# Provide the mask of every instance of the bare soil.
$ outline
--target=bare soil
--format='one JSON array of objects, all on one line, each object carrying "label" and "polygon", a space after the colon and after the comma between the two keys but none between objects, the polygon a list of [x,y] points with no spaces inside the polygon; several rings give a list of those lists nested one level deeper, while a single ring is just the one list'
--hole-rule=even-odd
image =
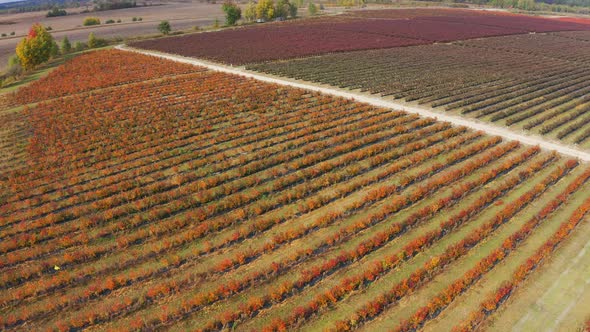
[{"label": "bare soil", "polygon": [[[158,33],[157,28],[158,23],[163,20],[170,21],[173,30],[185,30],[197,26],[203,27],[212,25],[217,17],[222,23],[224,17],[220,4],[211,4],[194,1],[186,2],[168,2],[158,5],[89,13],[80,13],[84,8],[67,10],[73,14],[67,16],[50,18],[45,17],[48,11],[0,15],[0,32],[9,35],[14,31],[16,36],[0,38],[0,68],[4,68],[9,56],[13,54],[16,45],[27,32],[32,24],[39,23],[52,28],[51,32],[55,39],[60,40],[67,36],[72,43],[87,40],[89,33],[93,31],[98,38],[131,37]],[[90,27],[85,27],[81,24],[86,16],[99,17],[103,25]],[[109,19],[122,21],[121,23],[109,24],[104,24]],[[142,22],[132,22],[132,17],[142,17]]]}]

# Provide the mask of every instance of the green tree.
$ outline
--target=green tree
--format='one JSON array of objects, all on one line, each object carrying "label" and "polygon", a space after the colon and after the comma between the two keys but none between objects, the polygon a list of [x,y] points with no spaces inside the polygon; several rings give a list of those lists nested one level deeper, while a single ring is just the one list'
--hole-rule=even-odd
[{"label": "green tree", "polygon": [[65,36],[62,41],[61,44],[61,48],[62,54],[67,54],[71,52],[72,50],[72,46],[67,36]]},{"label": "green tree", "polygon": [[55,58],[56,57],[60,54],[60,50],[58,45],[57,42],[56,43],[54,39],[54,41],[52,41],[50,54],[51,58]]},{"label": "green tree", "polygon": [[274,17],[286,18],[289,14],[289,5],[290,5],[288,0],[277,0],[274,11]]},{"label": "green tree", "polygon": [[518,0],[517,5],[518,8],[524,10],[534,10],[535,8],[535,4],[534,0]]},{"label": "green tree", "polygon": [[89,35],[87,44],[89,48],[93,48],[96,47],[97,43],[97,40],[95,35],[92,31]]},{"label": "green tree", "polygon": [[237,22],[241,17],[241,8],[235,3],[231,0],[226,0],[222,6],[222,10],[224,11],[226,20],[226,25],[235,25]]},{"label": "green tree", "polygon": [[256,18],[256,4],[252,1],[250,1],[247,5],[244,11],[244,16],[243,16],[246,21],[251,22],[255,20]]},{"label": "green tree", "polygon": [[293,18],[297,16],[297,12],[298,8],[296,4],[292,3],[288,0],[278,0],[276,5],[275,7],[274,16],[277,17],[287,18],[288,16]]},{"label": "green tree", "polygon": [[12,56],[8,58],[8,67],[6,71],[6,76],[16,77],[20,76],[22,73],[22,65],[21,65],[19,57],[15,55]]},{"label": "green tree", "polygon": [[75,51],[80,52],[78,51],[82,51],[87,48],[87,45],[84,43],[79,41],[75,43],[74,46]]},{"label": "green tree", "polygon": [[165,35],[167,35],[169,34],[171,30],[171,26],[169,22],[167,21],[161,21],[159,25],[158,26],[158,31]]},{"label": "green tree", "polygon": [[309,15],[316,15],[318,11],[317,7],[314,3],[310,2],[308,6],[308,9]]},{"label": "green tree", "polygon": [[34,24],[31,28],[27,36],[20,41],[16,48],[16,53],[23,68],[27,70],[32,69],[41,64],[49,60],[54,42],[53,38],[49,32],[40,24]]},{"label": "green tree", "polygon": [[275,17],[274,14],[274,4],[273,0],[259,0],[259,1],[256,7],[256,16],[258,19],[269,20],[273,19]]},{"label": "green tree", "polygon": [[297,17],[298,7],[297,5],[293,3],[289,3],[289,15],[292,19],[293,18]]}]

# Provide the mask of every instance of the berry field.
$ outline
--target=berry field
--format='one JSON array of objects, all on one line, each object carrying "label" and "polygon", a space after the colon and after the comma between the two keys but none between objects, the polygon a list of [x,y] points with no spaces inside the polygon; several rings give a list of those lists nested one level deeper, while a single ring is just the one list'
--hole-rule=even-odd
[{"label": "berry field", "polygon": [[[306,331],[328,330],[409,331],[420,328],[468,330],[491,323],[529,293],[528,281],[536,277],[590,221],[590,166],[547,151],[413,115],[136,54],[110,50],[81,55],[33,84],[4,97],[0,136],[0,163],[0,264],[0,329],[70,331],[87,328],[130,332],[137,329],[279,331],[299,329]],[[580,69],[579,80],[563,79],[573,87],[585,78]],[[63,78],[83,77],[75,84]]]},{"label": "berry field", "polygon": [[249,69],[360,91],[422,104],[457,114],[506,126],[585,148],[590,148],[590,75],[590,32],[579,31],[544,34],[532,34],[486,38],[452,43],[335,54],[287,61],[250,65]]},{"label": "berry field", "polygon": [[330,53],[428,44],[485,37],[556,31],[590,30],[590,25],[528,16],[489,12],[451,9],[444,10],[414,9],[405,10],[363,11],[342,15],[290,22],[285,22],[188,35],[162,39],[149,40],[132,43],[134,47],[199,58],[235,65],[240,65],[274,60],[287,59]]}]

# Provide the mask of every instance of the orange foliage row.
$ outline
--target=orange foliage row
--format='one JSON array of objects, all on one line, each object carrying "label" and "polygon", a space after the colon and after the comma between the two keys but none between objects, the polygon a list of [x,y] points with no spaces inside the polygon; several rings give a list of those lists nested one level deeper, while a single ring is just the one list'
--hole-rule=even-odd
[{"label": "orange foliage row", "polygon": [[[412,331],[420,327],[425,321],[434,317],[474,283],[497,264],[505,258],[529,236],[537,225],[541,222],[563,202],[565,197],[576,191],[590,176],[590,172],[585,172],[574,183],[566,188],[562,195],[546,205],[544,209],[525,223],[520,229],[503,242],[501,246],[478,262],[476,266],[467,272],[430,301],[427,305],[421,308],[408,320],[402,322],[394,331]],[[514,279],[523,280],[527,273],[531,271],[541,258],[547,257],[555,246],[551,245],[551,250],[546,250],[546,244],[515,272]],[[577,161],[569,160],[565,167],[556,170],[563,173],[553,172],[542,183],[531,190],[524,196],[538,195],[534,192],[544,192],[545,187],[556,181],[566,172],[577,165]],[[484,306],[490,308],[494,307],[506,298],[513,288],[514,284],[505,284],[496,292],[491,302],[489,299],[484,302]],[[556,234],[562,234],[564,227],[578,222],[590,207],[590,199],[572,217],[569,221],[564,224]],[[518,208],[522,203],[521,198],[515,202],[511,203],[507,208]],[[505,218],[504,210],[497,218]],[[553,244],[554,235],[548,242]]]},{"label": "orange foliage row", "polygon": [[75,58],[69,61],[64,65],[54,70],[47,76],[30,84],[14,93],[13,97],[15,102],[22,104],[37,102],[51,98],[64,96],[95,89],[132,82],[142,81],[169,75],[175,75],[205,70],[190,65],[170,62],[158,58],[115,50],[105,50],[98,52],[92,52]]},{"label": "orange foliage row", "polygon": [[[470,313],[465,320],[459,323],[454,327],[453,331],[471,331],[484,321],[486,317],[496,311],[506,299],[510,296],[512,291],[519,286],[525,280],[526,276],[534,270],[542,260],[547,258],[555,248],[580,221],[585,214],[590,210],[590,198],[580,206],[567,222],[566,220],[554,235],[524,263],[519,267],[510,280],[505,281],[498,289],[483,300],[478,308]],[[581,187],[590,177],[590,168],[574,180],[559,196],[547,204],[542,211],[535,216],[508,240],[504,244],[506,248],[513,248],[516,243],[523,241],[536,225],[567,201],[569,197]]]},{"label": "orange foliage row", "polygon": [[[451,262],[464,255],[474,246],[491,234],[497,227],[506,222],[538,196],[545,191],[545,186],[536,186],[505,206],[496,216],[473,231],[462,240],[448,247],[444,253],[431,259],[409,277],[397,284],[375,299],[369,302],[359,309],[351,319],[335,322],[334,330],[344,330],[373,318],[379,314],[388,306],[396,302],[410,292],[414,291],[441,272],[442,268]],[[542,184],[548,185],[565,175],[569,170],[578,164],[569,162],[559,167],[543,179]],[[418,327],[418,322],[427,317],[422,308],[410,321],[402,323],[400,327],[404,329],[408,326]],[[459,283],[453,287],[452,292],[460,291],[455,286],[463,285]]]}]

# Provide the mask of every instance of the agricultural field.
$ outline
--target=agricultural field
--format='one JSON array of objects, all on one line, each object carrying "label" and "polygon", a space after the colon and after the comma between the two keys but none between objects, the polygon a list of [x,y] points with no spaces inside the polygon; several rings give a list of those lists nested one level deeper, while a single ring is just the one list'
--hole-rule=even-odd
[{"label": "agricultural field", "polygon": [[[562,252],[569,253],[590,223],[590,166],[549,151],[414,115],[142,55],[109,49],[79,56],[38,81],[2,98],[0,152],[11,157],[0,159],[0,301],[0,330],[166,330],[312,331],[441,329],[467,330],[489,326],[534,291],[528,281],[540,279],[539,272],[551,269]],[[580,315],[566,323],[582,327],[588,316]]]},{"label": "agricultural field", "polygon": [[576,31],[541,34],[526,34],[459,41],[448,44],[439,44],[335,54],[309,58],[249,65],[248,69],[319,83],[419,104],[446,112],[510,127],[518,131],[524,131],[568,144],[574,144],[586,149],[590,149],[590,93],[590,31]]},{"label": "agricultural field", "polygon": [[[90,31],[95,33],[97,37],[110,39],[117,38],[126,38],[157,34],[157,25],[163,20],[169,20],[174,30],[192,30],[194,26],[204,27],[213,25],[216,18],[223,21],[223,14],[220,4],[215,4],[198,1],[159,0],[161,1],[137,2],[138,6],[134,8],[84,13],[88,7],[72,8],[67,8],[68,16],[46,17],[48,10],[43,11],[7,14],[7,13],[0,14],[0,32],[10,36],[0,38],[0,70],[7,66],[8,58],[13,54],[17,44],[28,32],[32,24],[39,23],[46,27],[51,26],[53,37],[58,41],[67,36],[72,43],[79,42],[87,42]],[[98,17],[103,24],[89,27],[83,27],[83,20],[89,16]],[[121,20],[121,23],[105,24],[108,20]],[[141,17],[142,21],[133,22],[133,17]],[[149,6],[142,6],[148,2]],[[14,36],[9,35],[14,32]]]},{"label": "agricultural field", "polygon": [[199,58],[235,65],[241,65],[276,60],[281,60],[329,53],[420,45],[485,37],[556,31],[590,30],[590,25],[511,14],[469,10],[445,9],[433,10],[425,9],[380,10],[355,11],[342,15],[323,17],[292,22],[285,22],[205,33],[187,35],[164,39],[148,40],[130,44],[134,47]]}]

